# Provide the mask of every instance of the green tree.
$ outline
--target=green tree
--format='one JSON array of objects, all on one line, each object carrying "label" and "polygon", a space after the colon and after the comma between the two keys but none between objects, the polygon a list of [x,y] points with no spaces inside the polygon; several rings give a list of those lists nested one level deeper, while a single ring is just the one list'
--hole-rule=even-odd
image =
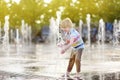
[{"label": "green tree", "polygon": [[82,19],[86,24],[86,15],[89,14],[91,15],[91,18],[92,22],[98,22],[100,18],[103,18],[105,22],[113,22],[115,18],[116,19],[120,19],[120,0],[75,0],[77,1],[71,0],[51,0],[51,2],[49,3],[45,3],[44,0],[21,0],[19,4],[16,3],[11,0],[9,1],[11,2],[6,3],[5,0],[0,0],[0,22],[1,20],[3,26],[4,22],[4,17],[7,15],[11,16],[10,17],[10,24],[11,28],[16,28],[16,24],[17,26],[21,26],[21,20],[24,19],[26,23],[27,23],[32,26],[33,32],[35,34],[40,30],[42,26],[46,25],[49,26],[49,21],[51,17],[57,18],[56,17],[56,12],[61,10],[61,8],[65,9],[63,10],[61,18],[64,19],[66,17],[68,17],[72,19],[72,21],[78,25],[80,19]]},{"label": "green tree", "polygon": [[1,25],[2,27],[4,22],[4,18],[7,14],[8,16],[8,11],[9,13],[7,5],[3,0],[0,0],[0,21],[2,25]]}]

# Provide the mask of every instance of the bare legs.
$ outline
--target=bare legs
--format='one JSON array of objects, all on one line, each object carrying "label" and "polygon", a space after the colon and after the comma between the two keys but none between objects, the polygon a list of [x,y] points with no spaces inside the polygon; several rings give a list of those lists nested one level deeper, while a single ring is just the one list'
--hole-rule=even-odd
[{"label": "bare legs", "polygon": [[76,73],[77,71],[76,75],[80,75],[79,74],[81,70],[81,62],[82,50],[84,49],[79,49],[73,56],[73,51],[71,54],[71,58],[70,58],[67,70],[67,74],[69,74],[71,71],[75,62],[76,65]]}]

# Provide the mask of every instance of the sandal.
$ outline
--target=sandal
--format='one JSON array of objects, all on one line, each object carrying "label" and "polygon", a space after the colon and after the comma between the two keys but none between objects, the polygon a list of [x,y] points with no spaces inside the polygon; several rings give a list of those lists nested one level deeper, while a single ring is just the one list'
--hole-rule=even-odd
[{"label": "sandal", "polygon": [[62,75],[62,77],[67,77],[67,78],[71,77],[67,74],[63,74],[65,75]]},{"label": "sandal", "polygon": [[75,76],[74,79],[77,80],[83,80],[79,77]]}]

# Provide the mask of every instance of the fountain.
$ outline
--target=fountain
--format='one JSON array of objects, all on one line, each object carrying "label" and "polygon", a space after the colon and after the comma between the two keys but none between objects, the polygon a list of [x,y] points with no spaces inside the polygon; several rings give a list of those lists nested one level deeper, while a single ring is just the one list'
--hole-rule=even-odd
[{"label": "fountain", "polygon": [[100,18],[99,22],[98,35],[98,43],[100,46],[100,41],[102,45],[104,45],[105,39],[105,24],[102,18],[101,20]]},{"label": "fountain", "polygon": [[91,44],[91,40],[90,31],[91,33],[90,23],[91,19],[90,18],[90,14],[87,14],[86,20],[87,24],[88,34],[88,46],[92,45]]},{"label": "fountain", "polygon": [[19,29],[16,29],[16,39],[15,37],[16,41],[16,44],[19,45],[20,44],[19,33]]},{"label": "fountain", "polygon": [[52,17],[51,16],[50,23],[50,27],[49,25],[50,31],[50,37],[49,35],[50,42],[54,43],[55,44],[59,42],[60,41],[59,37],[60,38],[59,30],[59,26],[61,18],[61,12],[59,11],[56,12],[57,19],[56,20]]},{"label": "fountain", "polygon": [[25,25],[26,27],[24,20],[22,20],[21,23],[22,23],[21,28],[22,41],[22,44],[25,44],[25,40],[27,35],[26,34],[26,30],[25,32],[26,28]]},{"label": "fountain", "polygon": [[32,36],[32,30],[30,25],[28,28],[28,44],[31,45],[32,43],[32,39],[31,34]]},{"label": "fountain", "polygon": [[1,41],[1,35],[2,37],[1,32],[1,21],[0,24],[0,43]]},{"label": "fountain", "polygon": [[15,37],[16,43],[16,47],[17,53],[21,52],[19,51],[20,45],[20,40],[19,29],[16,29],[16,39]]},{"label": "fountain", "polygon": [[[35,45],[32,44],[32,41],[31,36],[32,32],[31,27],[24,23],[24,20],[22,20],[22,28],[21,33],[19,29],[14,29],[16,30],[10,29],[9,28],[9,16],[5,16],[5,21],[3,29],[1,27],[1,22],[0,24],[0,44],[1,42],[0,47],[1,47],[0,52],[3,53],[10,53],[8,54],[13,53],[19,53],[23,52],[28,53],[34,53],[35,49]],[[1,33],[1,31],[2,31],[4,32]]]},{"label": "fountain", "polygon": [[56,30],[57,32],[56,27],[55,19],[52,17],[51,16],[50,23],[50,27],[49,25],[50,31],[50,36],[49,37],[51,43],[52,41],[55,45],[56,41]]},{"label": "fountain", "polygon": [[60,30],[59,31],[59,26],[61,19],[61,11],[57,11],[56,13],[57,19],[56,20],[57,30],[56,28],[57,32],[56,30],[57,34],[57,43],[60,42],[61,38],[61,36],[59,32]]},{"label": "fountain", "polygon": [[116,19],[115,18],[113,25],[113,37],[114,35],[113,42],[114,47],[115,46],[119,44],[120,34],[120,20],[118,23]]},{"label": "fountain", "polygon": [[2,41],[3,45],[2,43],[3,47],[4,52],[5,51],[9,51],[9,16],[5,16],[5,19],[4,30],[3,43]]},{"label": "fountain", "polygon": [[113,41],[113,45],[119,44],[118,43],[118,36],[117,38],[118,34],[118,24],[116,19],[115,18],[113,25],[113,37],[114,35]]},{"label": "fountain", "polygon": [[10,43],[13,43],[14,41],[14,36],[13,29],[11,29],[10,32]]},{"label": "fountain", "polygon": [[79,30],[81,37],[82,35],[82,29],[83,21],[81,20],[79,20]]},{"label": "fountain", "polygon": [[[56,44],[57,41],[56,40],[60,34],[55,34],[59,32],[58,26],[60,19],[59,14],[57,14],[57,19],[51,18],[50,21],[50,27],[51,33],[50,35],[52,39],[51,39],[53,43],[49,44],[36,44],[35,46],[32,44],[30,45],[29,43],[31,40],[31,27],[28,27],[28,24],[25,24],[24,20],[22,20],[22,25],[21,30],[17,29],[14,31],[10,29],[10,39],[16,40],[16,47],[10,45],[13,44],[14,46],[14,41],[13,43],[9,43],[9,53],[10,53],[8,57],[5,56],[5,52],[3,55],[3,52],[0,52],[0,64],[1,62],[0,69],[1,73],[0,74],[4,76],[5,79],[4,80],[14,79],[27,80],[31,80],[35,78],[42,80],[54,80],[66,72],[66,70],[70,54],[70,50],[69,50],[64,54],[62,55],[59,53],[60,51],[58,47],[54,46],[54,42]],[[99,47],[99,45],[96,45],[96,47],[87,46],[87,48],[85,45],[85,49],[84,49],[81,61],[82,66],[81,69],[81,75],[84,79],[82,80],[119,80],[120,78],[120,67],[119,69],[120,63],[120,54],[119,43],[117,47],[114,47],[110,44],[106,44],[107,45],[103,48],[105,49]],[[99,40],[102,40],[99,43],[105,44],[104,42],[104,34],[105,36],[104,27],[104,23],[102,19],[100,20],[99,29],[99,34],[97,35],[100,35]],[[90,36],[90,15],[88,15],[87,19],[86,17],[89,35],[88,40],[91,41],[89,40]],[[32,50],[30,46],[31,46],[36,48],[34,53],[30,54],[31,49]],[[73,69],[71,76],[74,76],[76,71],[74,66]],[[16,52],[10,52],[12,48],[16,50]],[[80,25],[82,25],[82,19],[80,22]],[[5,30],[7,31],[9,29],[4,29],[5,32]],[[90,45],[90,42],[88,42],[89,44],[87,45]],[[13,35],[15,34],[16,36]],[[18,53],[20,54],[15,54]],[[57,29],[56,27],[57,25]],[[17,47],[17,51],[16,49]]]},{"label": "fountain", "polygon": [[21,22],[22,23],[21,28],[21,36],[22,34],[21,38],[22,37],[21,41],[22,39],[22,43],[23,47],[25,45],[31,45],[32,40],[31,35],[32,33],[31,26],[28,26],[27,22],[26,25],[23,19]]}]

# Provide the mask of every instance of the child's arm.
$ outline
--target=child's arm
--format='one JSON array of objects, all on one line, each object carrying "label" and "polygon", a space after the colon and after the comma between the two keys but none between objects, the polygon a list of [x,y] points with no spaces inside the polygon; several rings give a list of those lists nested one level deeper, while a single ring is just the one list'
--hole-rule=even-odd
[{"label": "child's arm", "polygon": [[75,39],[73,38],[71,38],[69,42],[70,43],[66,43],[66,47],[65,45],[61,52],[61,54],[64,54],[66,50],[68,50],[74,42]]},{"label": "child's arm", "polygon": [[67,41],[62,41],[56,45],[59,47],[62,47],[69,44],[70,42],[70,40],[65,40]]},{"label": "child's arm", "polygon": [[72,38],[68,41],[66,42],[66,46],[62,49],[61,54],[65,53],[65,51],[69,49],[73,43],[75,43],[80,36],[75,37],[77,38]]}]

